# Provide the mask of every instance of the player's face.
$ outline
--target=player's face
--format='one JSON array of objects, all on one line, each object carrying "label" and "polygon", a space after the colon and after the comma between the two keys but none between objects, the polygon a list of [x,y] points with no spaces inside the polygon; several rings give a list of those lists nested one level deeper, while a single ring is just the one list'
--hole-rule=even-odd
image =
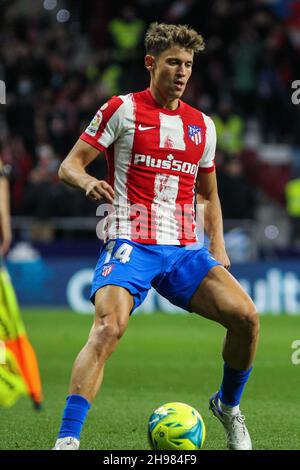
[{"label": "player's face", "polygon": [[151,69],[151,78],[153,86],[158,90],[161,96],[170,99],[177,99],[181,97],[185,90],[188,81],[192,72],[193,59],[194,51],[186,49],[179,46],[174,46],[164,51],[158,56],[153,58],[153,65]]}]

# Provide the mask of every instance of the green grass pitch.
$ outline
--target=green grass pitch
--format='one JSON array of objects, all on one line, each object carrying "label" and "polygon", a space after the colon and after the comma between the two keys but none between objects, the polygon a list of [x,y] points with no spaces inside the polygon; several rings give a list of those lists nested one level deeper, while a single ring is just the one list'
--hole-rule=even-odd
[{"label": "green grass pitch", "polygon": [[[157,313],[152,315],[135,315],[130,320],[129,327],[116,350],[107,363],[103,386],[90,411],[82,435],[81,448],[99,450],[149,449],[147,441],[147,423],[152,410],[167,402],[182,401],[196,407],[202,415],[206,425],[207,435],[203,450],[226,449],[222,425],[208,411],[208,398],[219,386],[222,370],[221,350],[224,334],[223,327],[194,315],[174,315]],[[37,310],[25,310],[24,317],[29,335],[38,355],[42,378],[45,398],[43,409],[39,412],[33,411],[30,400],[25,397],[20,399],[12,409],[0,409],[0,449],[49,449],[53,446],[59,426],[66,395],[73,360],[85,342],[92,322],[92,316],[75,315],[65,310],[47,310],[41,313]],[[300,337],[300,317],[280,316],[262,316],[261,321],[261,338],[253,373],[244,393],[241,409],[245,416],[255,449],[300,449],[299,432],[300,412],[299,405],[299,383],[300,367],[291,363],[292,342]]]}]

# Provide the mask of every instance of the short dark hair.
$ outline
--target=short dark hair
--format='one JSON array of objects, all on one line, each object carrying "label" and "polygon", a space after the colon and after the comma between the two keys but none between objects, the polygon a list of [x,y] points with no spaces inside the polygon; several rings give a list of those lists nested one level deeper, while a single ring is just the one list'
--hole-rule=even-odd
[{"label": "short dark hair", "polygon": [[178,25],[154,22],[150,24],[145,37],[145,42],[144,42],[147,54],[158,55],[167,49],[175,45],[177,45],[183,48],[192,50],[197,53],[205,49],[205,45],[203,37],[194,30],[186,25]]}]

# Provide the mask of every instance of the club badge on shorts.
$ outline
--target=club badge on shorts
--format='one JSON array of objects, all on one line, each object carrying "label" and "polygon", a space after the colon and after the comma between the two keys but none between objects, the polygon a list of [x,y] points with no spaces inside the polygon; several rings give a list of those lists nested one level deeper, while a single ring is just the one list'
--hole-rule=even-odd
[{"label": "club badge on shorts", "polygon": [[191,140],[197,145],[199,145],[202,141],[202,132],[201,128],[195,125],[188,125],[188,135]]},{"label": "club badge on shorts", "polygon": [[112,271],[113,267],[113,264],[106,266],[103,267],[101,274],[103,277],[107,277]]}]

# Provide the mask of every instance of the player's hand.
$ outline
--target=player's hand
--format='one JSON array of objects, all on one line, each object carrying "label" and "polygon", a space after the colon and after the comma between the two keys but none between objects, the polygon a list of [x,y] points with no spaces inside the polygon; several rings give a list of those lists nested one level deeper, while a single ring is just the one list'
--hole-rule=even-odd
[{"label": "player's hand", "polygon": [[114,191],[112,187],[105,181],[95,179],[87,183],[86,188],[85,186],[86,195],[88,198],[97,203],[103,201],[103,200],[112,204],[113,203],[114,195]]},{"label": "player's hand", "polygon": [[224,243],[211,243],[210,246],[209,250],[212,256],[223,265],[226,269],[230,270],[231,263],[226,251]]}]

